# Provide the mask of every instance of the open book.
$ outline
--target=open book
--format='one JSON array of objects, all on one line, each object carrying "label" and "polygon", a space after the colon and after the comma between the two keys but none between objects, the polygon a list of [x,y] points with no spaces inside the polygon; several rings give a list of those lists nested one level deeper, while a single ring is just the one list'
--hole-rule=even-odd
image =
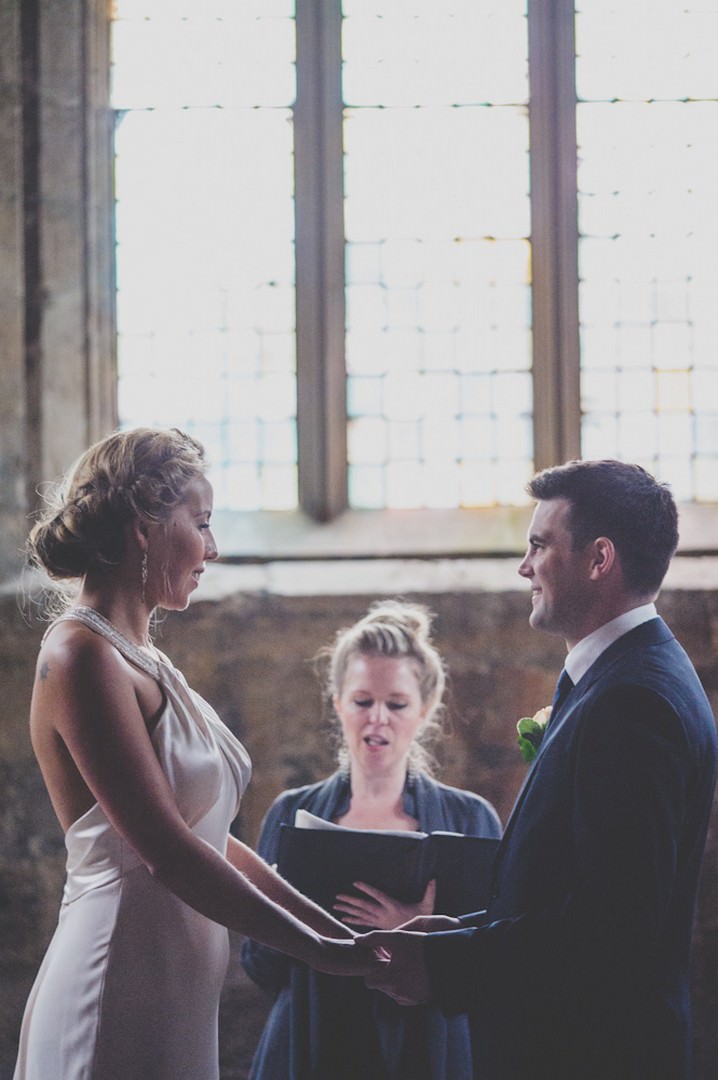
[{"label": "open book", "polygon": [[277,869],[288,881],[327,910],[332,910],[337,893],[357,894],[352,883],[364,882],[405,903],[414,903],[422,898],[429,880],[435,878],[437,882],[435,913],[457,915],[484,909],[489,899],[493,863],[499,840],[439,831],[430,833],[349,829],[321,819],[303,810],[297,810],[294,826],[283,824],[280,829]]}]

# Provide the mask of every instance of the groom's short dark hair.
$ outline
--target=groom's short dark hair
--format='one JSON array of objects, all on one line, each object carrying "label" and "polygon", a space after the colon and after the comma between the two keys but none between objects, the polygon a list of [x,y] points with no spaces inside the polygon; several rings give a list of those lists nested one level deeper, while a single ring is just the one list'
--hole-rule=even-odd
[{"label": "groom's short dark hair", "polygon": [[587,460],[570,462],[541,471],[527,484],[527,492],[538,501],[563,498],[570,503],[569,523],[574,549],[578,549],[602,535],[613,541],[620,558],[627,585],[637,595],[653,594],[659,589],[678,544],[678,517],[676,505],[669,487],[659,482],[641,466],[612,460]]}]

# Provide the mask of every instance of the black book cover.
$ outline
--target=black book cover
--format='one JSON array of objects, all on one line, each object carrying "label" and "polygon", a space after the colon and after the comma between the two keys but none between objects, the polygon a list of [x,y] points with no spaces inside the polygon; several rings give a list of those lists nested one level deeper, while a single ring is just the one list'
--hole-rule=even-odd
[{"label": "black book cover", "polygon": [[422,833],[355,830],[330,825],[316,828],[300,827],[283,824],[280,829],[277,869],[284,878],[326,910],[331,911],[338,893],[357,894],[352,882],[362,881],[405,903],[414,903],[422,898],[429,880],[437,878],[435,913],[457,915],[480,910],[486,907],[490,895],[492,868],[499,840],[446,832]]}]

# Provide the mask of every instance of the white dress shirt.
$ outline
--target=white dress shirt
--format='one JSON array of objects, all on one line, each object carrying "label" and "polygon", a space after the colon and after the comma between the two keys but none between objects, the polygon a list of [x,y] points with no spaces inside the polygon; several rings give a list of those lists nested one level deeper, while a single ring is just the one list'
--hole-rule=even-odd
[{"label": "white dress shirt", "polygon": [[634,628],[656,617],[657,613],[655,603],[649,603],[630,610],[604,624],[577,643],[567,654],[564,667],[575,685],[605,650],[616,640]]}]

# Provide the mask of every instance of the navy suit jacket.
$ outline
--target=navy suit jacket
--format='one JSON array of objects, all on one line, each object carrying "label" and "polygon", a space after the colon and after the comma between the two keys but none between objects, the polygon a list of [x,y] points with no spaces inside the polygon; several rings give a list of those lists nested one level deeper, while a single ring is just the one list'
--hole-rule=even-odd
[{"label": "navy suit jacket", "polygon": [[466,919],[471,928],[426,937],[425,952],[434,997],[447,1012],[467,1012],[472,1016],[478,1077],[482,1080],[683,1080],[689,1076],[690,1015],[689,952],[699,874],[716,778],[717,739],[713,714],[691,662],[664,622],[656,617],[615,641],[583,676],[556,713],[520,792],[498,852],[493,898],[487,911]]}]

